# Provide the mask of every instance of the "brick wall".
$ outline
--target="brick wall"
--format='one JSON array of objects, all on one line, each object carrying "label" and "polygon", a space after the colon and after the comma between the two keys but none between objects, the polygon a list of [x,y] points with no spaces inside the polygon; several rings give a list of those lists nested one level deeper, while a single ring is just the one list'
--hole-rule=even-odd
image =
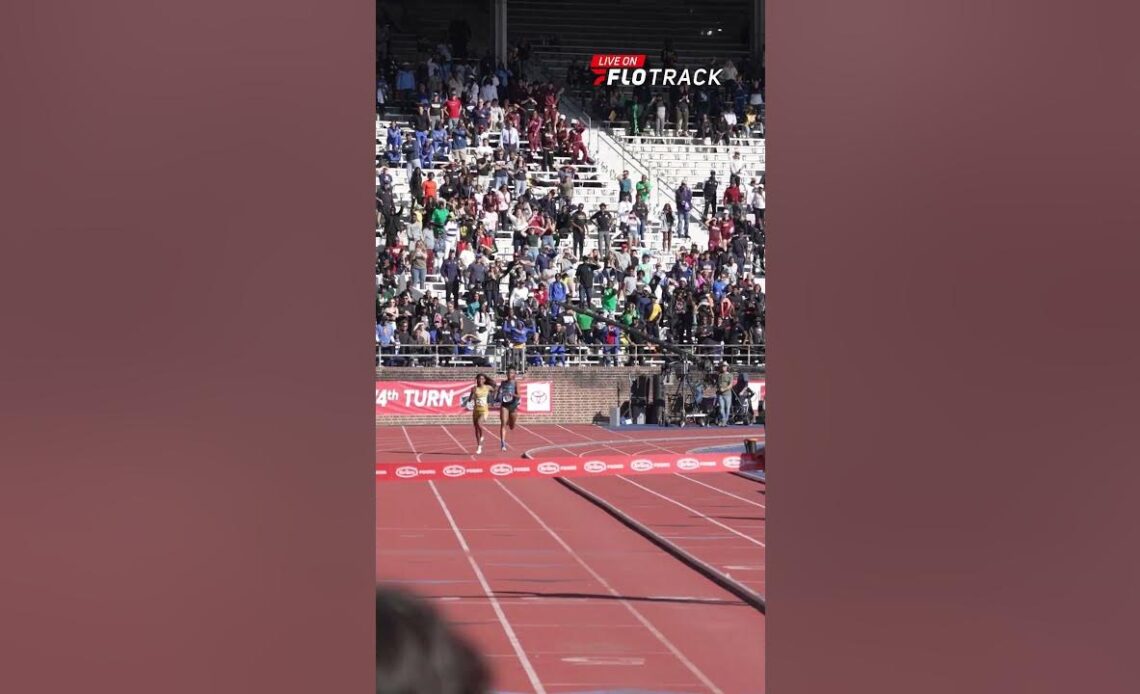
[{"label": "brick wall", "polygon": [[[590,423],[600,420],[609,421],[610,410],[629,399],[630,378],[643,374],[652,376],[661,372],[658,367],[598,367],[556,368],[532,368],[519,376],[520,380],[547,381],[551,384],[553,406],[551,414],[520,415],[532,423]],[[422,368],[401,368],[377,369],[377,381],[393,380],[398,381],[473,381],[477,373],[484,372],[497,381],[503,377],[491,370],[464,367]],[[467,412],[453,416],[398,416],[390,415],[377,419],[377,425],[458,424],[470,423],[470,416]]]}]

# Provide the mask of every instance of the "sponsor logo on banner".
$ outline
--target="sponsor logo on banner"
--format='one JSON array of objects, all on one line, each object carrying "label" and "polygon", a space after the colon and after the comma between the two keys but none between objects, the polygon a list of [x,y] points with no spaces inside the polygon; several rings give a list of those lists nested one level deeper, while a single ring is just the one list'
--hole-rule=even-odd
[{"label": "sponsor logo on banner", "polygon": [[684,458],[677,460],[676,465],[679,469],[687,471],[695,470],[699,468],[700,464],[697,459],[689,458]]},{"label": "sponsor logo on banner", "polygon": [[526,394],[526,411],[529,413],[544,412],[551,412],[551,401],[550,384],[546,382],[540,382],[538,383],[529,383],[525,384]]},{"label": "sponsor logo on banner", "polygon": [[587,472],[592,473],[596,473],[605,472],[607,468],[607,464],[601,461],[592,460],[587,462],[583,465],[583,469]]},{"label": "sponsor logo on banner", "polygon": [[467,464],[456,461],[423,462],[418,464],[404,463],[378,464],[376,470],[377,481],[420,481],[449,478],[456,479],[545,477],[560,476],[568,477],[581,476],[594,477],[627,473],[636,474],[663,474],[679,472],[687,474],[695,474],[763,468],[763,452],[755,456],[735,454],[721,454],[710,460],[699,459],[689,454],[679,454],[686,457],[657,459],[602,455],[586,460],[575,457],[561,457],[553,455],[534,461],[510,461],[492,457],[486,462]]}]

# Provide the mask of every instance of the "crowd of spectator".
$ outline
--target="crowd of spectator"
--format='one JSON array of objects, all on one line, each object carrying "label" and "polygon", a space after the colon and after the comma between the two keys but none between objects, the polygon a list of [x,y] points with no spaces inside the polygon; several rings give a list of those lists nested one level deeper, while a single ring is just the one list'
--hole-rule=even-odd
[{"label": "crowd of spectator", "polygon": [[[381,149],[377,186],[377,362],[383,366],[458,362],[486,364],[493,352],[519,366],[565,365],[589,353],[605,364],[639,363],[660,352],[653,339],[698,346],[730,360],[742,360],[764,342],[765,302],[758,278],[764,273],[764,182],[754,179],[745,187],[738,155],[729,164],[728,183],[722,195],[715,171],[701,186],[708,246],[689,243],[693,193],[685,181],[671,203],[651,211],[649,182],[621,175],[614,209],[604,203],[591,210],[575,199],[583,165],[592,163],[583,141],[584,126],[558,113],[562,88],[549,82],[532,82],[523,77],[527,50],[513,49],[509,63],[455,59],[447,45],[439,45],[419,64],[389,62],[378,83],[378,111],[387,126],[378,133]],[[538,169],[556,176],[555,185],[539,185],[533,174]],[[440,276],[443,296],[429,290],[427,276]]]}]

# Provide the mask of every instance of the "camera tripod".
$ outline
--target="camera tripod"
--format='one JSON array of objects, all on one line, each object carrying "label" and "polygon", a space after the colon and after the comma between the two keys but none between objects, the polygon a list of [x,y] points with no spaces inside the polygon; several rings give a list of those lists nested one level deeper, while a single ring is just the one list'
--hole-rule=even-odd
[{"label": "camera tripod", "polygon": [[704,413],[700,409],[706,375],[704,369],[696,365],[692,365],[688,359],[683,358],[678,361],[666,366],[666,379],[670,376],[677,382],[670,384],[673,391],[666,396],[666,413],[663,419],[665,426],[676,425],[683,428],[696,411],[703,419]]}]

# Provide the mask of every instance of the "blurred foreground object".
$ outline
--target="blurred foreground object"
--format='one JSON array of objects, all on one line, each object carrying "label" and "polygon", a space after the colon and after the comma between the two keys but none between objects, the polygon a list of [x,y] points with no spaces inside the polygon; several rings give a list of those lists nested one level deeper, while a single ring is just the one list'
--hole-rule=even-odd
[{"label": "blurred foreground object", "polygon": [[377,694],[485,694],[489,692],[490,677],[486,666],[474,648],[456,634],[426,602],[404,591],[381,586],[376,592],[376,644]]}]

